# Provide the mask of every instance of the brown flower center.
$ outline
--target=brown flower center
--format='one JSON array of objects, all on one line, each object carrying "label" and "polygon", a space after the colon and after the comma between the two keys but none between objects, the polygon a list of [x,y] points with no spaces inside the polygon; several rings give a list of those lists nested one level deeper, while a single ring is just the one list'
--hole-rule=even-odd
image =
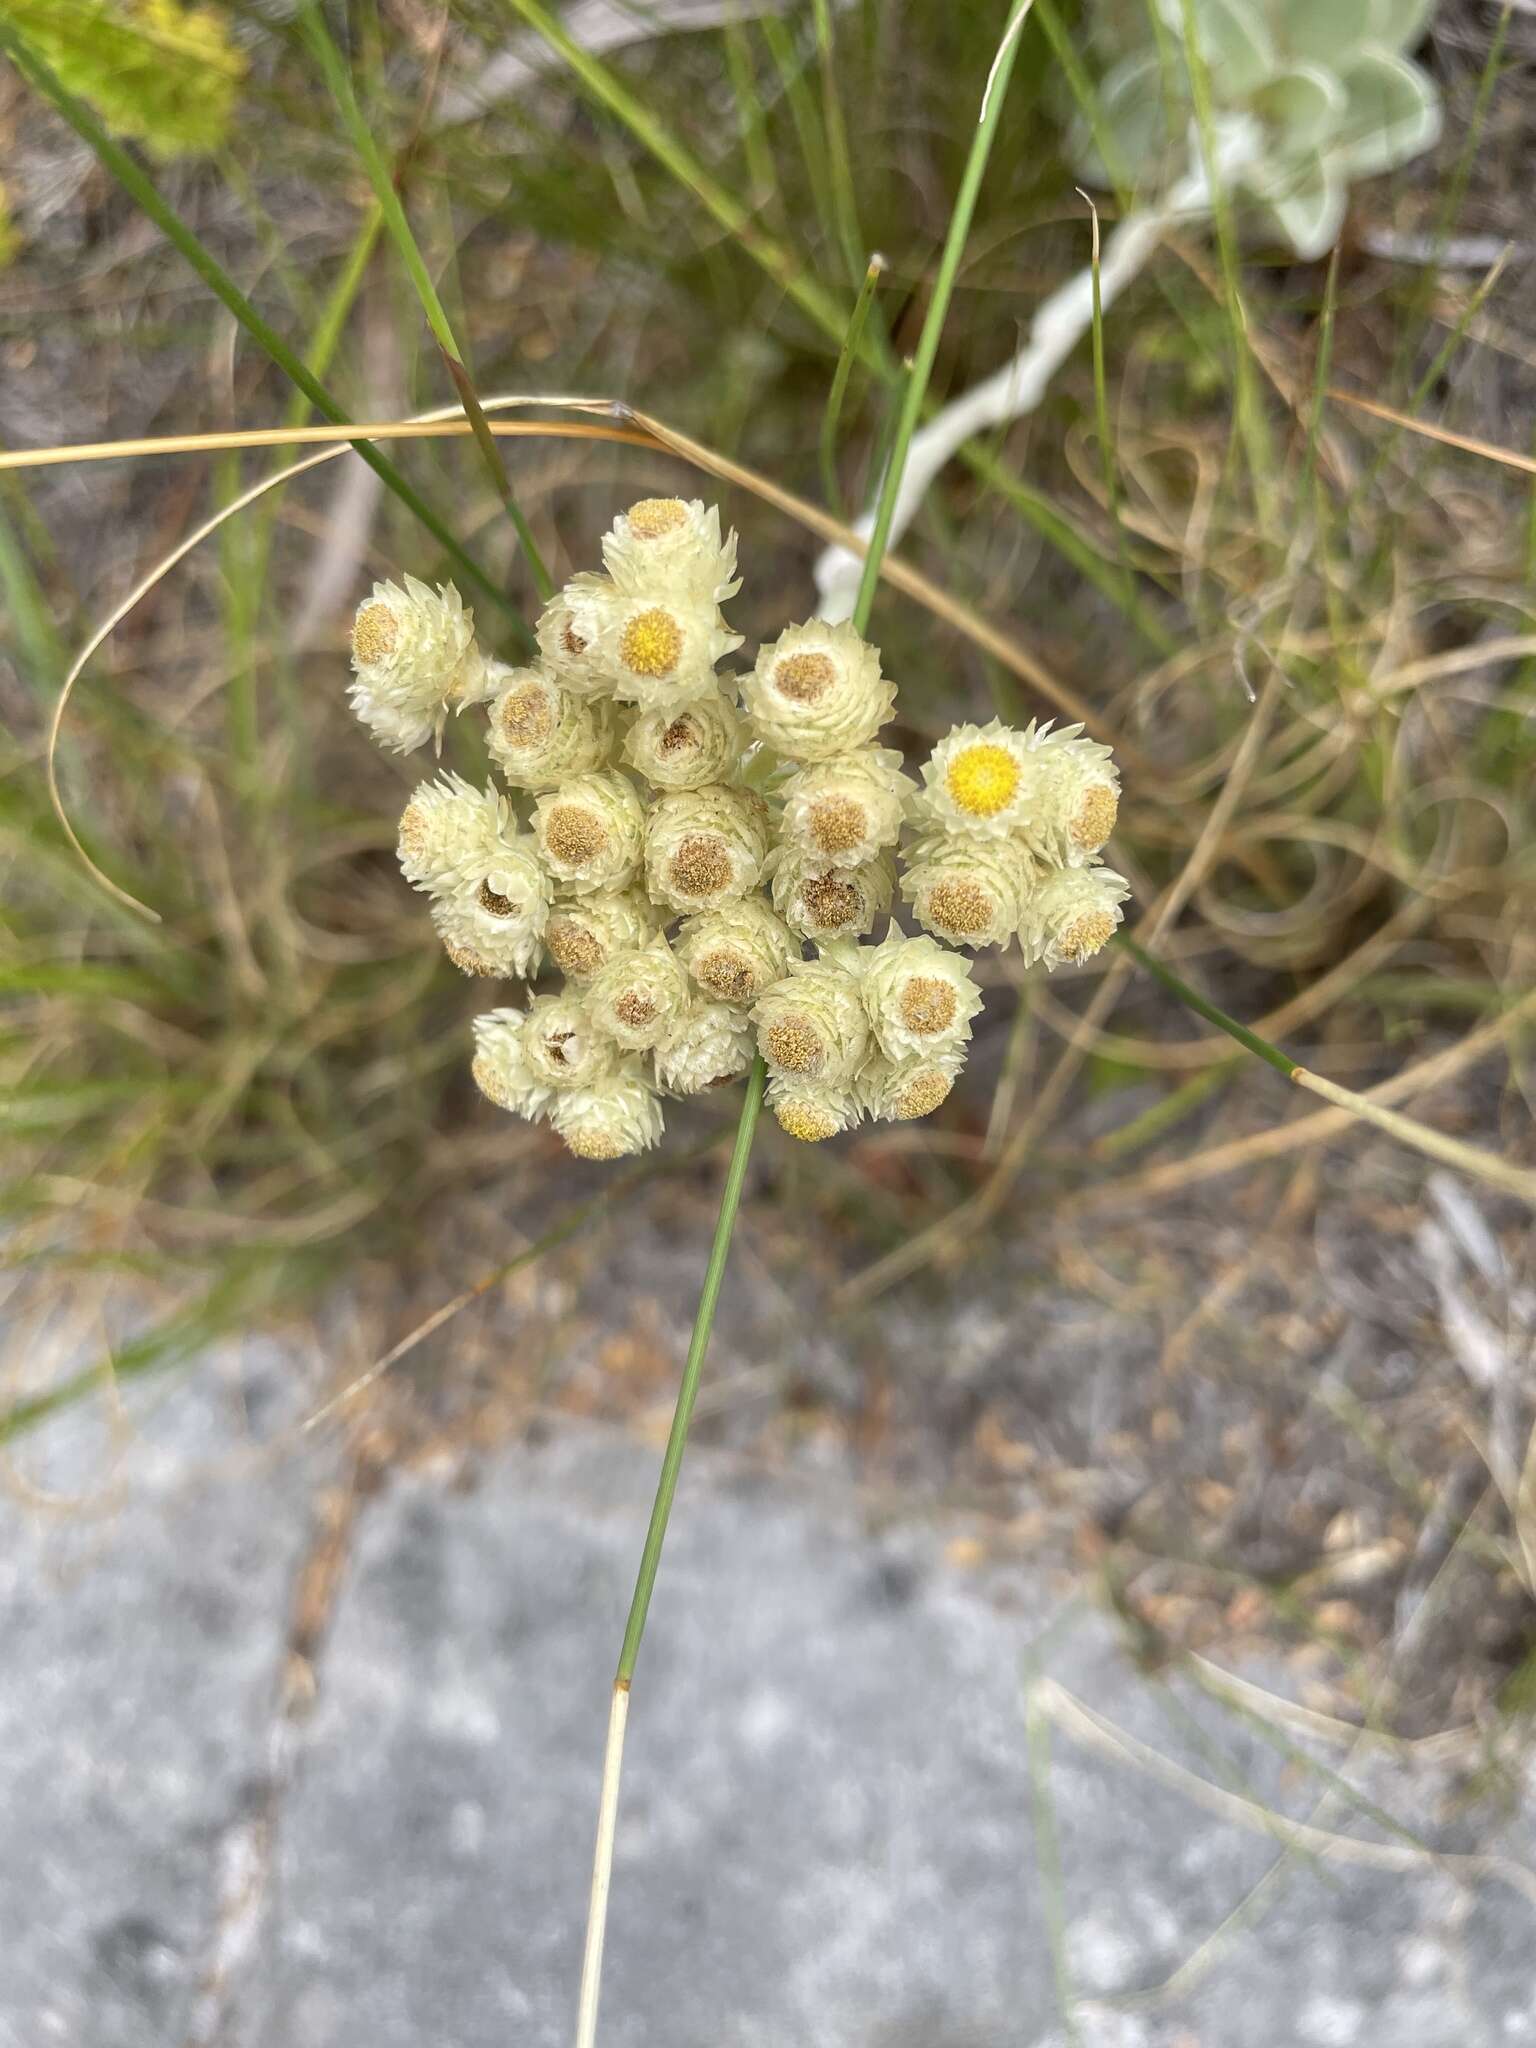
[{"label": "brown flower center", "polygon": [[607,954],[600,941],[586,925],[567,919],[552,920],[545,930],[545,945],[560,971],[573,980],[588,979],[603,966]]},{"label": "brown flower center", "polygon": [[817,930],[834,931],[857,919],[860,908],[860,895],[856,886],[834,871],[823,875],[809,877],[802,882],[799,892],[807,923]]},{"label": "brown flower center", "polygon": [[780,694],[801,705],[815,705],[837,680],[837,669],[831,658],[821,651],[795,652],[778,662],[773,671],[773,683]]},{"label": "brown flower center", "polygon": [[1070,834],[1075,844],[1084,851],[1095,852],[1105,844],[1113,831],[1118,816],[1118,795],[1109,785],[1095,785],[1086,791],[1070,824]]},{"label": "brown flower center", "polygon": [[653,998],[643,990],[631,989],[621,994],[613,1003],[614,1014],[625,1024],[633,1028],[642,1028],[654,1020],[657,1014],[657,1005]]},{"label": "brown flower center", "polygon": [[555,709],[549,690],[541,683],[530,683],[509,691],[502,700],[499,716],[500,729],[505,742],[515,750],[532,750],[542,745],[550,738],[555,726]]},{"label": "brown flower center", "polygon": [[897,1096],[893,1106],[896,1117],[901,1120],[913,1120],[927,1115],[943,1103],[951,1091],[952,1082],[940,1069],[930,1069],[915,1077]]},{"label": "brown flower center", "polygon": [[791,1100],[774,1105],[774,1114],[781,1128],[790,1136],[800,1141],[810,1143],[819,1142],[836,1134],[839,1127],[837,1119],[829,1112],[806,1102]]},{"label": "brown flower center", "polygon": [[577,632],[573,624],[568,619],[561,632],[561,642],[566,652],[573,657],[579,658],[587,649],[588,641]]},{"label": "brown flower center", "polygon": [[683,526],[687,518],[686,505],[679,499],[650,498],[639,501],[629,508],[627,519],[631,533],[642,540],[656,539]]},{"label": "brown flower center", "polygon": [[509,898],[492,889],[489,881],[483,881],[478,892],[477,901],[480,908],[496,918],[508,918],[517,914],[518,906]]},{"label": "brown flower center", "polygon": [[667,756],[686,750],[697,751],[701,744],[701,736],[695,721],[689,714],[684,714],[671,722],[661,734],[657,744],[659,754]]},{"label": "brown flower center", "polygon": [[495,966],[472,948],[445,941],[445,952],[451,963],[465,974],[486,977],[496,977],[499,971]]},{"label": "brown flower center", "polygon": [[940,931],[966,938],[977,937],[991,929],[994,913],[993,901],[979,883],[969,878],[950,878],[938,882],[928,894],[928,918]]},{"label": "brown flower center", "polygon": [[425,851],[428,837],[428,825],[424,811],[413,801],[406,808],[401,817],[398,830],[398,850],[401,858],[419,859]]},{"label": "brown flower center", "polygon": [[761,1043],[766,1057],[784,1071],[815,1076],[825,1064],[826,1046],[822,1035],[811,1021],[801,1013],[790,1012],[767,1025]]},{"label": "brown flower center", "polygon": [[1108,912],[1100,910],[1085,913],[1067,927],[1058,940],[1060,951],[1067,960],[1078,962],[1090,957],[1103,947],[1115,929],[1115,920]]},{"label": "brown flower center", "polygon": [[357,615],[354,625],[352,639],[354,653],[359,663],[367,667],[379,663],[395,651],[399,636],[398,622],[390,608],[382,602],[375,601],[364,606]]},{"label": "brown flower center", "polygon": [[818,799],[809,807],[807,827],[810,838],[819,851],[828,856],[855,851],[868,836],[869,823],[864,806],[855,798],[839,795]]},{"label": "brown flower center", "polygon": [[678,894],[699,901],[710,900],[729,888],[734,878],[733,864],[724,841],[717,834],[699,833],[685,837],[667,863],[668,882]]},{"label": "brown flower center", "polygon": [[551,858],[569,868],[579,868],[597,859],[608,847],[608,834],[600,817],[590,810],[574,804],[556,804],[544,815],[543,836],[546,851]]},{"label": "brown flower center", "polygon": [[722,948],[703,957],[696,965],[697,976],[708,989],[725,1001],[740,1006],[748,1002],[757,991],[758,981],[751,965],[744,955]]},{"label": "brown flower center", "polygon": [[959,1006],[954,989],[947,981],[935,976],[912,976],[903,985],[897,1006],[902,1021],[910,1031],[922,1035],[942,1033],[954,1022]]}]

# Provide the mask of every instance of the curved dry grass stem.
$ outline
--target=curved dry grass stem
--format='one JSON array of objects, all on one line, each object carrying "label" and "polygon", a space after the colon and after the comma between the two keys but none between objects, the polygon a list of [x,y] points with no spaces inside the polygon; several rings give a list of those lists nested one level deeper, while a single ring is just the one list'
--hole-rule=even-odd
[{"label": "curved dry grass stem", "polygon": [[[187,536],[142,579],[93,634],[67,671],[48,729],[46,772],[50,800],[69,844],[96,882],[121,904],[156,924],[160,915],[104,873],[84,847],[65,808],[57,777],[57,753],[64,716],[81,673],[114,631],[181,561],[237,514],[293,478],[347,453],[358,439],[450,438],[474,431],[457,408],[445,408],[404,421],[375,423],[340,436],[334,427],[280,428],[59,447],[0,455],[0,467],[21,468],[153,454],[208,453],[233,448],[323,443],[318,452],[256,483]],[[724,458],[654,417],[614,401],[535,394],[505,394],[484,400],[484,411],[544,407],[606,415],[602,422],[490,422],[492,432],[533,436],[611,440],[664,451],[751,493],[823,538],[843,538],[863,552],[863,543],[836,519],[757,472]],[[889,557],[881,562],[881,575],[1012,670],[1070,716],[1128,752],[1096,715],[1015,641],[963,606],[909,565]]]}]

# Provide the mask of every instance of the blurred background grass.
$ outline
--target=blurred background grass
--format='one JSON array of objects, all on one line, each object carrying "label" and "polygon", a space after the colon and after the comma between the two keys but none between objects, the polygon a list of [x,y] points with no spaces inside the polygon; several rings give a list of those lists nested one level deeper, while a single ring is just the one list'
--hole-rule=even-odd
[{"label": "blurred background grass", "polygon": [[[1144,909],[1176,897],[1162,950],[1203,993],[1350,1087],[1437,1056],[1444,1084],[1412,1109],[1443,1128],[1530,1160],[1528,1041],[1497,1022],[1531,987],[1535,499],[1528,474],[1319,400],[1328,383],[1525,456],[1536,350],[1527,283],[1534,22],[1523,8],[1444,0],[1422,53],[1448,109],[1443,142],[1401,174],[1357,186],[1333,265],[1244,242],[1241,323],[1211,234],[1176,232],[1103,325],[1106,450],[1086,344],[1033,415],[945,474],[901,551],[1092,707],[1126,763],[1117,859]],[[467,1080],[468,1018],[486,999],[447,967],[391,853],[414,765],[381,758],[355,730],[343,698],[350,611],[373,576],[454,573],[435,542],[359,462],[332,463],[260,502],[156,585],[87,669],[62,739],[60,783],[92,857],[164,919],[152,927],[92,882],[51,815],[43,772],[48,719],[69,659],[99,620],[196,524],[278,463],[264,451],[0,474],[5,1210],[11,1341],[0,1434],[130,1375],[189,1361],[218,1332],[319,1314],[343,1278],[387,1320],[405,1297],[441,1301],[507,1251],[496,1224],[532,1235],[595,1196],[546,1135],[495,1117]],[[1002,16],[977,6],[569,7],[581,71],[537,32],[534,0],[362,0],[327,10],[367,122],[480,389],[620,398],[840,513],[868,501],[903,359],[920,325]],[[966,1259],[983,1289],[1022,1242],[1044,1243],[1070,1288],[1183,1329],[1138,1234],[1149,1211],[1275,1225],[1300,1262],[1324,1257],[1308,1233],[1360,1144],[1321,1164],[1281,1087],[1108,954],[1047,990],[998,959],[968,1083],[937,1120],[802,1155],[768,1133],[752,1196],[766,1244],[836,1246],[825,1284],[867,1304]],[[383,419],[453,402],[452,386],[311,48],[282,8],[205,8],[189,88],[176,12],[97,6],[143,60],[102,90],[99,43],[50,55],[145,166],[182,222],[354,419]],[[311,411],[80,139],[9,69],[0,72],[9,264],[0,275],[0,433],[7,447],[303,422]],[[937,366],[941,395],[999,367],[1043,296],[1087,261],[1090,221],[1062,142],[1090,74],[1078,8],[1039,0],[1024,41]],[[669,457],[558,438],[503,444],[517,499],[557,580],[590,562],[614,507],[651,490],[709,491]],[[1049,715],[1051,704],[948,625],[887,590],[874,617],[909,750],[961,717]],[[474,597],[482,637],[507,654],[538,599],[498,496],[468,441],[403,444],[391,456],[514,608]],[[1353,1392],[1327,1418],[1401,1519],[1396,1590],[1458,1453],[1443,1403],[1398,1439],[1405,1476]],[[733,617],[752,642],[812,610],[811,539],[743,491],[724,493],[748,580]],[[1455,1505],[1452,1540],[1482,1512],[1494,1681],[1536,1669],[1512,1498]],[[720,1158],[672,1155],[615,1223],[701,1243]],[[863,351],[828,416],[844,329],[873,251],[885,257]],[[1150,1388],[1133,1417],[1146,1464],[1184,1478],[1166,1400]],[[1387,1236],[1418,1214],[1394,1165],[1361,1198]],[[37,37],[51,9],[4,0],[0,20]],[[484,759],[466,720],[444,757],[472,775]],[[1493,1201],[1489,1229],[1519,1247],[1525,1218]],[[1229,1250],[1215,1284],[1236,1301],[1250,1275]],[[694,1111],[692,1137],[727,1129],[729,1104]],[[1233,1569],[1294,1579],[1250,1552]]]}]

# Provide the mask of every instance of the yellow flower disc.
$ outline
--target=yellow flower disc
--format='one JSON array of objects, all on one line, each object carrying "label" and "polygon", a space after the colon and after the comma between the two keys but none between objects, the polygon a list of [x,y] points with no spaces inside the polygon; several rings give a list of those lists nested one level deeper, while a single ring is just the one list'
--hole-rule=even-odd
[{"label": "yellow flower disc", "polygon": [[949,764],[946,775],[947,792],[959,810],[971,817],[992,818],[1005,809],[1015,796],[1020,782],[1020,769],[1014,757],[1003,747],[982,742],[959,752]]}]

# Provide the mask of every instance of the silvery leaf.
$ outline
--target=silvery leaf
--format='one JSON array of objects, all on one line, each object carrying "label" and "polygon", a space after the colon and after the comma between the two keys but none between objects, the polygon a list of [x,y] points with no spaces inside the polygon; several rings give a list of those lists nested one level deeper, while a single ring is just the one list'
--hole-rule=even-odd
[{"label": "silvery leaf", "polygon": [[1393,51],[1412,51],[1426,34],[1437,0],[1368,0],[1369,36],[1362,38]]},{"label": "silvery leaf", "polygon": [[1278,132],[1287,151],[1317,147],[1338,130],[1346,114],[1348,96],[1334,74],[1315,64],[1298,64],[1281,72],[1258,88],[1251,96],[1250,104],[1269,130]]},{"label": "silvery leaf", "polygon": [[[1276,65],[1276,52],[1267,27],[1256,8],[1236,0],[1187,0],[1200,50],[1210,74],[1213,94],[1218,102],[1241,98],[1263,82]],[[1175,34],[1184,36],[1186,0],[1158,0],[1164,20]]]},{"label": "silvery leaf", "polygon": [[1292,159],[1284,165],[1264,166],[1258,175],[1249,174],[1249,185],[1259,194],[1282,235],[1300,259],[1311,260],[1326,254],[1338,239],[1346,210],[1347,184],[1332,161],[1316,151],[1309,156]]},{"label": "silvery leaf", "polygon": [[[1279,0],[1273,11],[1276,38],[1291,59],[1331,66],[1355,56],[1366,45],[1380,40],[1372,31],[1369,6],[1362,6],[1359,0]],[[1381,0],[1381,4],[1390,5],[1392,0]]]},{"label": "silvery leaf", "polygon": [[1159,63],[1155,55],[1124,60],[1109,72],[1101,85],[1097,135],[1082,112],[1075,118],[1068,142],[1068,153],[1076,173],[1092,184],[1111,187],[1122,181],[1134,182],[1157,162],[1168,140]]},{"label": "silvery leaf", "polygon": [[1431,78],[1410,61],[1377,49],[1356,60],[1340,75],[1349,100],[1335,154],[1342,172],[1352,178],[1373,175],[1392,168],[1431,148],[1441,133],[1441,107],[1438,91]]}]

